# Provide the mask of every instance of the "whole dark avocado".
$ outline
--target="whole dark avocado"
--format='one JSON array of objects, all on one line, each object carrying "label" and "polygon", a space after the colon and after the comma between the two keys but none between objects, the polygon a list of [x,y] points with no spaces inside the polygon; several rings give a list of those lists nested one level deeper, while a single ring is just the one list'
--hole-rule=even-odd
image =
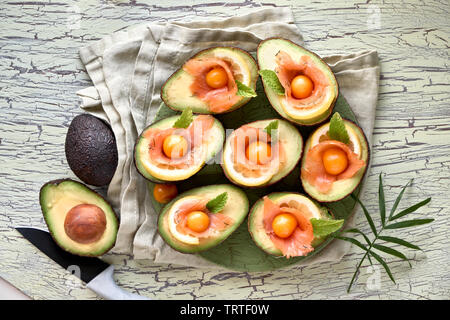
[{"label": "whole dark avocado", "polygon": [[102,120],[89,114],[80,114],[73,119],[70,125],[66,136],[65,147],[66,158],[69,166],[78,178],[89,185],[98,186],[104,186],[109,184],[115,172],[118,162],[118,155],[115,136],[109,125]]}]

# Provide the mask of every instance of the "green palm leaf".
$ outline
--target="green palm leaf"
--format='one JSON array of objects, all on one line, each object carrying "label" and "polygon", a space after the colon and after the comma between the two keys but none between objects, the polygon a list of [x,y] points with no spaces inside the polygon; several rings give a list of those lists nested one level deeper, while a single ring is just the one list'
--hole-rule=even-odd
[{"label": "green palm leaf", "polygon": [[387,220],[391,221],[391,219],[397,208],[400,202],[407,187],[411,184],[412,184],[413,179],[411,179],[402,189],[395,201],[393,207],[392,207],[390,212],[389,219]]},{"label": "green palm leaf", "polygon": [[368,245],[371,245],[371,243],[368,237],[360,230],[356,228],[352,228],[350,229],[344,230],[343,233],[357,233],[363,236]]},{"label": "green palm leaf", "polygon": [[[415,219],[393,223],[386,225],[386,208],[382,174],[379,175],[378,198],[378,204],[380,212],[381,227],[378,231],[370,214],[358,197],[353,194],[351,196],[361,207],[372,232],[375,236],[372,242],[359,228],[351,228],[343,231],[338,235],[334,235],[334,237],[351,243],[364,250],[365,254],[359,262],[348,287],[346,292],[349,292],[366,257],[369,259],[370,264],[372,264],[371,256],[382,265],[392,282],[396,283],[390,269],[387,264],[381,256],[374,252],[372,248],[407,261],[411,268],[410,260],[401,252],[385,245],[378,244],[376,240],[382,240],[387,242],[401,245],[405,247],[417,250],[421,250],[419,247],[405,240],[390,236],[384,236],[380,235],[384,230],[405,228],[415,226],[426,224],[435,220],[433,219]],[[398,195],[390,211],[387,221],[392,221],[415,211],[430,202],[431,198],[426,199],[403,210],[399,213],[394,215],[406,189],[412,182],[412,178],[402,189]],[[347,237],[341,236],[344,233],[354,233],[362,236],[367,244],[366,245],[355,239]]]},{"label": "green palm leaf", "polygon": [[431,201],[431,198],[428,198],[406,209],[402,211],[388,220],[392,221],[408,214],[414,212],[421,207],[427,204]]},{"label": "green palm leaf", "polygon": [[370,251],[366,248],[367,247],[357,240],[352,238],[344,237],[335,235],[334,237],[338,239],[346,241],[356,245],[365,251],[366,253],[359,263],[353,275],[349,285],[347,289],[348,294],[355,280],[359,270],[366,256],[368,257],[369,252]]},{"label": "green palm leaf", "polygon": [[387,264],[386,263],[379,255],[372,251],[369,251],[369,255],[370,253],[383,267],[392,281],[395,283],[396,283],[394,278]]},{"label": "green palm leaf", "polygon": [[352,242],[350,243],[354,244],[359,247],[365,251],[367,251],[368,250],[365,245],[364,245],[359,241],[353,238],[344,237],[337,235],[336,234],[335,238],[349,242]]},{"label": "green palm leaf", "polygon": [[413,220],[409,220],[391,224],[386,226],[385,225],[385,229],[394,229],[405,228],[420,225],[426,224],[431,222],[435,220],[433,219],[415,219]]},{"label": "green palm leaf", "polygon": [[421,248],[406,241],[405,240],[394,237],[388,236],[379,236],[378,239],[389,242],[397,244],[402,245],[409,248],[418,250],[422,250]]},{"label": "green palm leaf", "polygon": [[377,232],[373,221],[369,213],[365,207],[359,199],[359,198],[352,194],[351,195],[351,196],[354,200],[358,202],[363,210],[365,216],[369,224],[372,231],[376,236],[377,234]]},{"label": "green palm leaf", "polygon": [[382,175],[380,172],[379,179],[379,188],[378,192],[379,196],[379,207],[382,225],[384,226],[385,224],[385,216],[386,212],[385,203],[384,191],[382,179]]},{"label": "green palm leaf", "polygon": [[373,244],[373,247],[381,251],[394,256],[402,259],[408,262],[411,268],[411,265],[408,258],[402,253],[396,250],[386,246],[377,244]]},{"label": "green palm leaf", "polygon": [[[360,230],[356,228],[353,228],[345,230],[344,229],[343,233],[357,233],[363,236],[363,237],[368,245],[370,246],[372,245],[368,237]],[[368,255],[368,258],[371,265],[373,265],[372,261],[370,257],[370,255]]]}]

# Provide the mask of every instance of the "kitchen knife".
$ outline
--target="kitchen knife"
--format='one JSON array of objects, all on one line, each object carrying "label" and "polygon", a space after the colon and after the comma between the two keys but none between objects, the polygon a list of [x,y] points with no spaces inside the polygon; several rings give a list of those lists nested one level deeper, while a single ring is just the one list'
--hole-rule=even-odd
[{"label": "kitchen knife", "polygon": [[78,276],[81,280],[85,282],[87,287],[103,298],[110,300],[150,300],[149,298],[128,292],[120,288],[115,282],[113,278],[114,266],[94,257],[83,257],[74,255],[65,251],[58,246],[53,239],[50,234],[46,231],[29,227],[16,227],[16,230],[41,251],[54,261],[67,270],[75,270],[74,274]]}]

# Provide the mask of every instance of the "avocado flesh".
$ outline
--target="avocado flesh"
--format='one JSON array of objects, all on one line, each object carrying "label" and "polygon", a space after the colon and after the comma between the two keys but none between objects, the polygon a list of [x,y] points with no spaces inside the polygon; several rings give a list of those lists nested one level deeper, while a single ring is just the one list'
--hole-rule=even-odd
[{"label": "avocado flesh", "polygon": [[280,170],[264,183],[257,185],[252,184],[251,180],[245,181],[237,181],[230,172],[231,164],[228,156],[232,150],[231,143],[231,138],[235,135],[230,135],[227,139],[225,145],[222,160],[222,165],[225,174],[229,180],[238,185],[247,187],[266,186],[276,183],[289,174],[295,167],[301,158],[303,147],[303,139],[297,128],[287,121],[280,119],[266,119],[268,120],[263,120],[252,122],[246,125],[253,127],[263,129],[273,121],[278,120],[278,135],[279,143],[282,143],[285,154],[286,163],[282,166]]},{"label": "avocado flesh", "polygon": [[65,152],[68,165],[78,178],[89,185],[102,186],[109,184],[116,170],[118,162],[118,155],[115,137],[113,132],[109,126],[102,120],[89,114],[80,114],[73,119],[68,129],[65,142]]},{"label": "avocado flesh", "polygon": [[[169,108],[179,111],[182,111],[188,107],[192,109],[194,113],[208,114],[212,114],[206,102],[193,95],[190,89],[190,85],[194,81],[194,77],[185,71],[181,67],[169,78],[163,86],[161,92],[161,98]],[[238,48],[230,47],[217,47],[204,50],[192,57],[191,59],[213,57],[222,58],[226,60],[235,60],[248,69],[249,78],[243,82],[243,79],[236,79],[255,90],[258,77],[258,69],[255,61],[250,54]],[[250,101],[251,97],[242,97],[238,102],[225,112],[230,112],[237,109]]]},{"label": "avocado flesh", "polygon": [[[346,197],[356,189],[361,182],[367,168],[369,156],[369,149],[367,141],[362,129],[352,122],[344,119],[345,125],[350,127],[354,133],[355,133],[359,140],[361,148],[361,159],[365,161],[366,165],[357,172],[352,178],[335,181],[330,191],[325,194],[320,192],[316,187],[312,185],[305,179],[301,178],[303,189],[313,198],[321,202],[333,202],[338,201]],[[303,166],[306,160],[307,151],[312,147],[311,144],[314,133],[311,134],[306,143],[301,165]]]},{"label": "avocado flesh", "polygon": [[[252,238],[256,245],[264,251],[272,255],[278,256],[282,256],[282,252],[273,243],[265,230],[263,221],[264,217],[264,199],[260,198],[253,206],[250,211],[248,221],[248,228]],[[332,216],[327,209],[316,202],[303,196],[310,205],[315,207],[319,213],[322,219],[332,219]],[[286,192],[278,192],[267,195],[269,199],[276,203],[284,197],[294,195],[299,195],[301,194]],[[315,236],[311,245],[315,248],[325,241],[326,237],[319,237]]]},{"label": "avocado flesh", "polygon": [[[184,180],[190,177],[199,171],[205,163],[212,159],[221,151],[225,137],[225,131],[221,123],[216,118],[213,125],[213,126],[207,134],[208,141],[207,144],[207,151],[205,155],[205,159],[200,163],[197,166],[183,169],[163,169],[159,170],[159,168],[152,169],[152,173],[148,169],[148,164],[151,164],[151,160],[148,153],[149,147],[149,141],[144,136],[146,131],[151,128],[167,129],[172,127],[173,125],[179,117],[179,115],[175,115],[161,120],[147,127],[138,138],[134,152],[135,164],[139,173],[147,179],[153,182],[159,183]],[[195,119],[198,116],[194,116]]]},{"label": "avocado flesh", "polygon": [[264,87],[268,100],[276,111],[283,117],[288,120],[301,125],[313,125],[325,121],[331,113],[338,95],[338,85],[335,76],[329,67],[320,57],[306,49],[288,40],[277,38],[279,39],[269,39],[261,42],[257,51],[257,57],[260,70],[266,69],[274,71],[277,66],[275,58],[276,54],[281,50],[287,52],[295,61],[304,55],[309,56],[314,62],[316,66],[330,81],[332,85],[329,89],[329,98],[320,107],[316,107],[310,111],[305,111],[303,115],[295,114],[297,115],[289,114],[287,105],[283,105],[284,95],[279,95],[263,82]]},{"label": "avocado flesh", "polygon": [[[247,215],[249,207],[248,199],[245,193],[235,186],[227,184],[221,184],[219,185],[212,185],[195,188],[185,192],[178,196],[166,205],[162,210],[159,216],[158,223],[158,230],[163,239],[175,250],[185,253],[193,253],[203,251],[211,248],[219,244],[231,235],[242,223]],[[224,208],[220,213],[233,218],[234,223],[223,230],[216,237],[204,238],[200,240],[198,245],[193,245],[187,244],[178,240],[171,234],[168,221],[169,213],[174,204],[184,198],[191,196],[200,196],[207,199],[212,199],[224,192],[228,192],[228,199]]]},{"label": "avocado flesh", "polygon": [[[63,249],[73,254],[83,256],[99,256],[107,252],[114,246],[116,239],[119,224],[116,216],[110,204],[101,196],[86,186],[78,182],[68,179],[48,182],[41,188],[40,195],[40,203],[43,215],[49,231],[56,243]],[[97,206],[102,209],[106,217],[106,228],[100,239],[92,243],[84,244],[79,243],[71,239],[65,232],[64,224],[67,213],[74,207],[81,204],[92,204]]]}]

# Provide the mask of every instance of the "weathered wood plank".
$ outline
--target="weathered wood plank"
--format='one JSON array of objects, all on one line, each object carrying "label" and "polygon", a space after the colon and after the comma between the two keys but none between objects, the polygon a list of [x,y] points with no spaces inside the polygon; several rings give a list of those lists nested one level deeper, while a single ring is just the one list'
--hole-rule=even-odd
[{"label": "weathered wood plank", "polygon": [[[76,91],[91,83],[78,58],[78,48],[112,32],[143,21],[157,21],[222,17],[246,13],[258,7],[291,6],[307,47],[323,55],[371,49],[378,49],[382,68],[379,102],[374,132],[372,154],[373,167],[366,182],[370,187],[362,197],[370,211],[377,214],[377,175],[383,171],[386,182],[386,197],[390,206],[401,187],[412,177],[415,187],[406,192],[402,205],[432,196],[433,201],[418,214],[437,219],[432,225],[398,232],[425,249],[425,253],[406,252],[413,260],[412,270],[403,262],[390,258],[397,285],[392,284],[383,272],[380,290],[370,290],[364,285],[369,275],[364,268],[359,283],[349,295],[345,290],[361,253],[355,247],[341,262],[255,274],[189,268],[169,265],[153,265],[144,261],[135,261],[124,255],[108,255],[105,259],[117,266],[116,280],[123,287],[159,299],[264,299],[323,299],[330,298],[393,299],[446,299],[450,297],[448,196],[450,176],[450,107],[449,39],[450,35],[449,4],[445,1],[426,1],[352,3],[342,0],[334,1],[332,5],[325,1],[277,1],[273,3],[234,0],[225,2],[209,0],[199,3],[170,0],[164,4],[152,1],[84,1],[79,3],[62,1],[10,1],[0,3],[0,275],[36,299],[96,299],[95,295],[74,277],[48,260],[11,228],[17,225],[45,226],[38,204],[38,191],[44,182],[61,177],[75,177],[68,167],[64,155],[64,137],[71,119],[80,112]],[[358,227],[369,232],[363,217],[357,217]]]}]

